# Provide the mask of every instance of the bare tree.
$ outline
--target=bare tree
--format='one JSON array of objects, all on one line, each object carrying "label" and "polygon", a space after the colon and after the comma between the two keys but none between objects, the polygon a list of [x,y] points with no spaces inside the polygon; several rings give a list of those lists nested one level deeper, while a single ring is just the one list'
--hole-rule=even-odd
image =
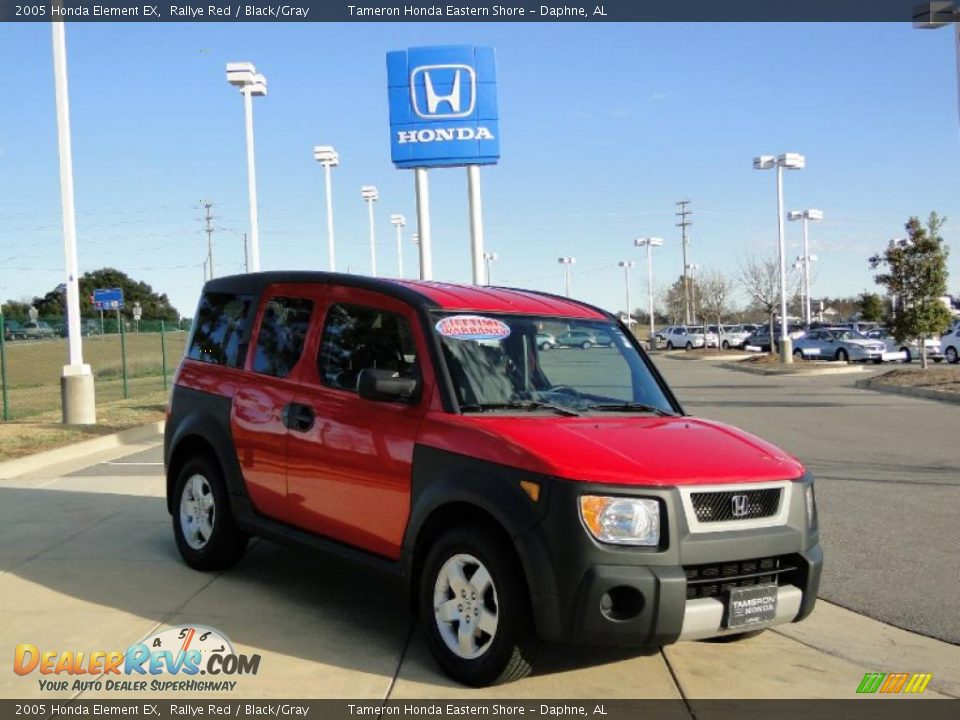
[{"label": "bare tree", "polygon": [[718,345],[722,348],[722,341],[721,323],[723,315],[727,313],[729,303],[735,287],[734,280],[713,269],[705,273],[699,280],[699,294],[700,305],[704,314],[704,319],[709,318],[715,321],[718,328]]},{"label": "bare tree", "polygon": [[[774,321],[780,302],[780,269],[778,257],[774,255],[765,257],[757,256],[751,256],[740,261],[740,280],[749,296],[758,307],[763,310],[768,319],[771,339],[770,352],[775,352],[776,336]],[[797,278],[791,276],[788,269],[786,280],[788,298],[796,293]]]}]

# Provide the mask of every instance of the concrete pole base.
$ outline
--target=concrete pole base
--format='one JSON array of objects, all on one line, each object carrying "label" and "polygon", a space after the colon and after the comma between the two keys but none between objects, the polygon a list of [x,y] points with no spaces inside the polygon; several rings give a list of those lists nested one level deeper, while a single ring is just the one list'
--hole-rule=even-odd
[{"label": "concrete pole base", "polygon": [[782,364],[793,364],[793,353],[792,338],[783,338],[779,341],[780,347],[780,359]]},{"label": "concrete pole base", "polygon": [[68,365],[63,367],[61,381],[62,420],[64,424],[91,425],[96,424],[96,413],[94,379],[89,365]]}]

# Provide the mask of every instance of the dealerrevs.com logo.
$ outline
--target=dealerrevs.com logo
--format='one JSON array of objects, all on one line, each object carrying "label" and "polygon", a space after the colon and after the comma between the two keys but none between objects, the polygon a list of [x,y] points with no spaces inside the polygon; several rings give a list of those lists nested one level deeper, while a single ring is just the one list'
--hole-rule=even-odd
[{"label": "dealerrevs.com logo", "polygon": [[261,656],[237,653],[226,635],[210,627],[193,625],[170,628],[157,632],[123,650],[46,650],[28,642],[15,646],[13,670],[19,676],[38,676],[39,689],[45,691],[114,691],[119,692],[142,691],[233,691],[239,682],[230,678],[258,673]]}]

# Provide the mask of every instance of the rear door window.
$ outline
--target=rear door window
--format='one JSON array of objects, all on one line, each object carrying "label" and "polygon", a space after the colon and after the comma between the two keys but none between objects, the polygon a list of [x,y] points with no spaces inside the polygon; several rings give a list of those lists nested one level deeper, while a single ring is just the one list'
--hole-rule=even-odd
[{"label": "rear door window", "polygon": [[246,339],[252,296],[227,293],[207,292],[202,296],[193,325],[193,331],[187,357],[198,361],[238,368],[243,366],[245,358]]},{"label": "rear door window", "polygon": [[313,308],[313,301],[305,298],[283,297],[277,296],[269,299],[265,305],[255,348],[253,363],[254,372],[281,378],[287,377],[299,360],[303,350]]}]

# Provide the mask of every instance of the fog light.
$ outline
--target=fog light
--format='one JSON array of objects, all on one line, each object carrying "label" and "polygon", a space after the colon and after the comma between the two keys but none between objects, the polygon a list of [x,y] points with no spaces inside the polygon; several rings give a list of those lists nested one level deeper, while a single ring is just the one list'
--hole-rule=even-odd
[{"label": "fog light", "polygon": [[600,611],[608,619],[615,621],[623,621],[632,619],[642,612],[644,605],[644,598],[642,593],[635,588],[628,586],[617,586],[604,593],[600,601]]}]

